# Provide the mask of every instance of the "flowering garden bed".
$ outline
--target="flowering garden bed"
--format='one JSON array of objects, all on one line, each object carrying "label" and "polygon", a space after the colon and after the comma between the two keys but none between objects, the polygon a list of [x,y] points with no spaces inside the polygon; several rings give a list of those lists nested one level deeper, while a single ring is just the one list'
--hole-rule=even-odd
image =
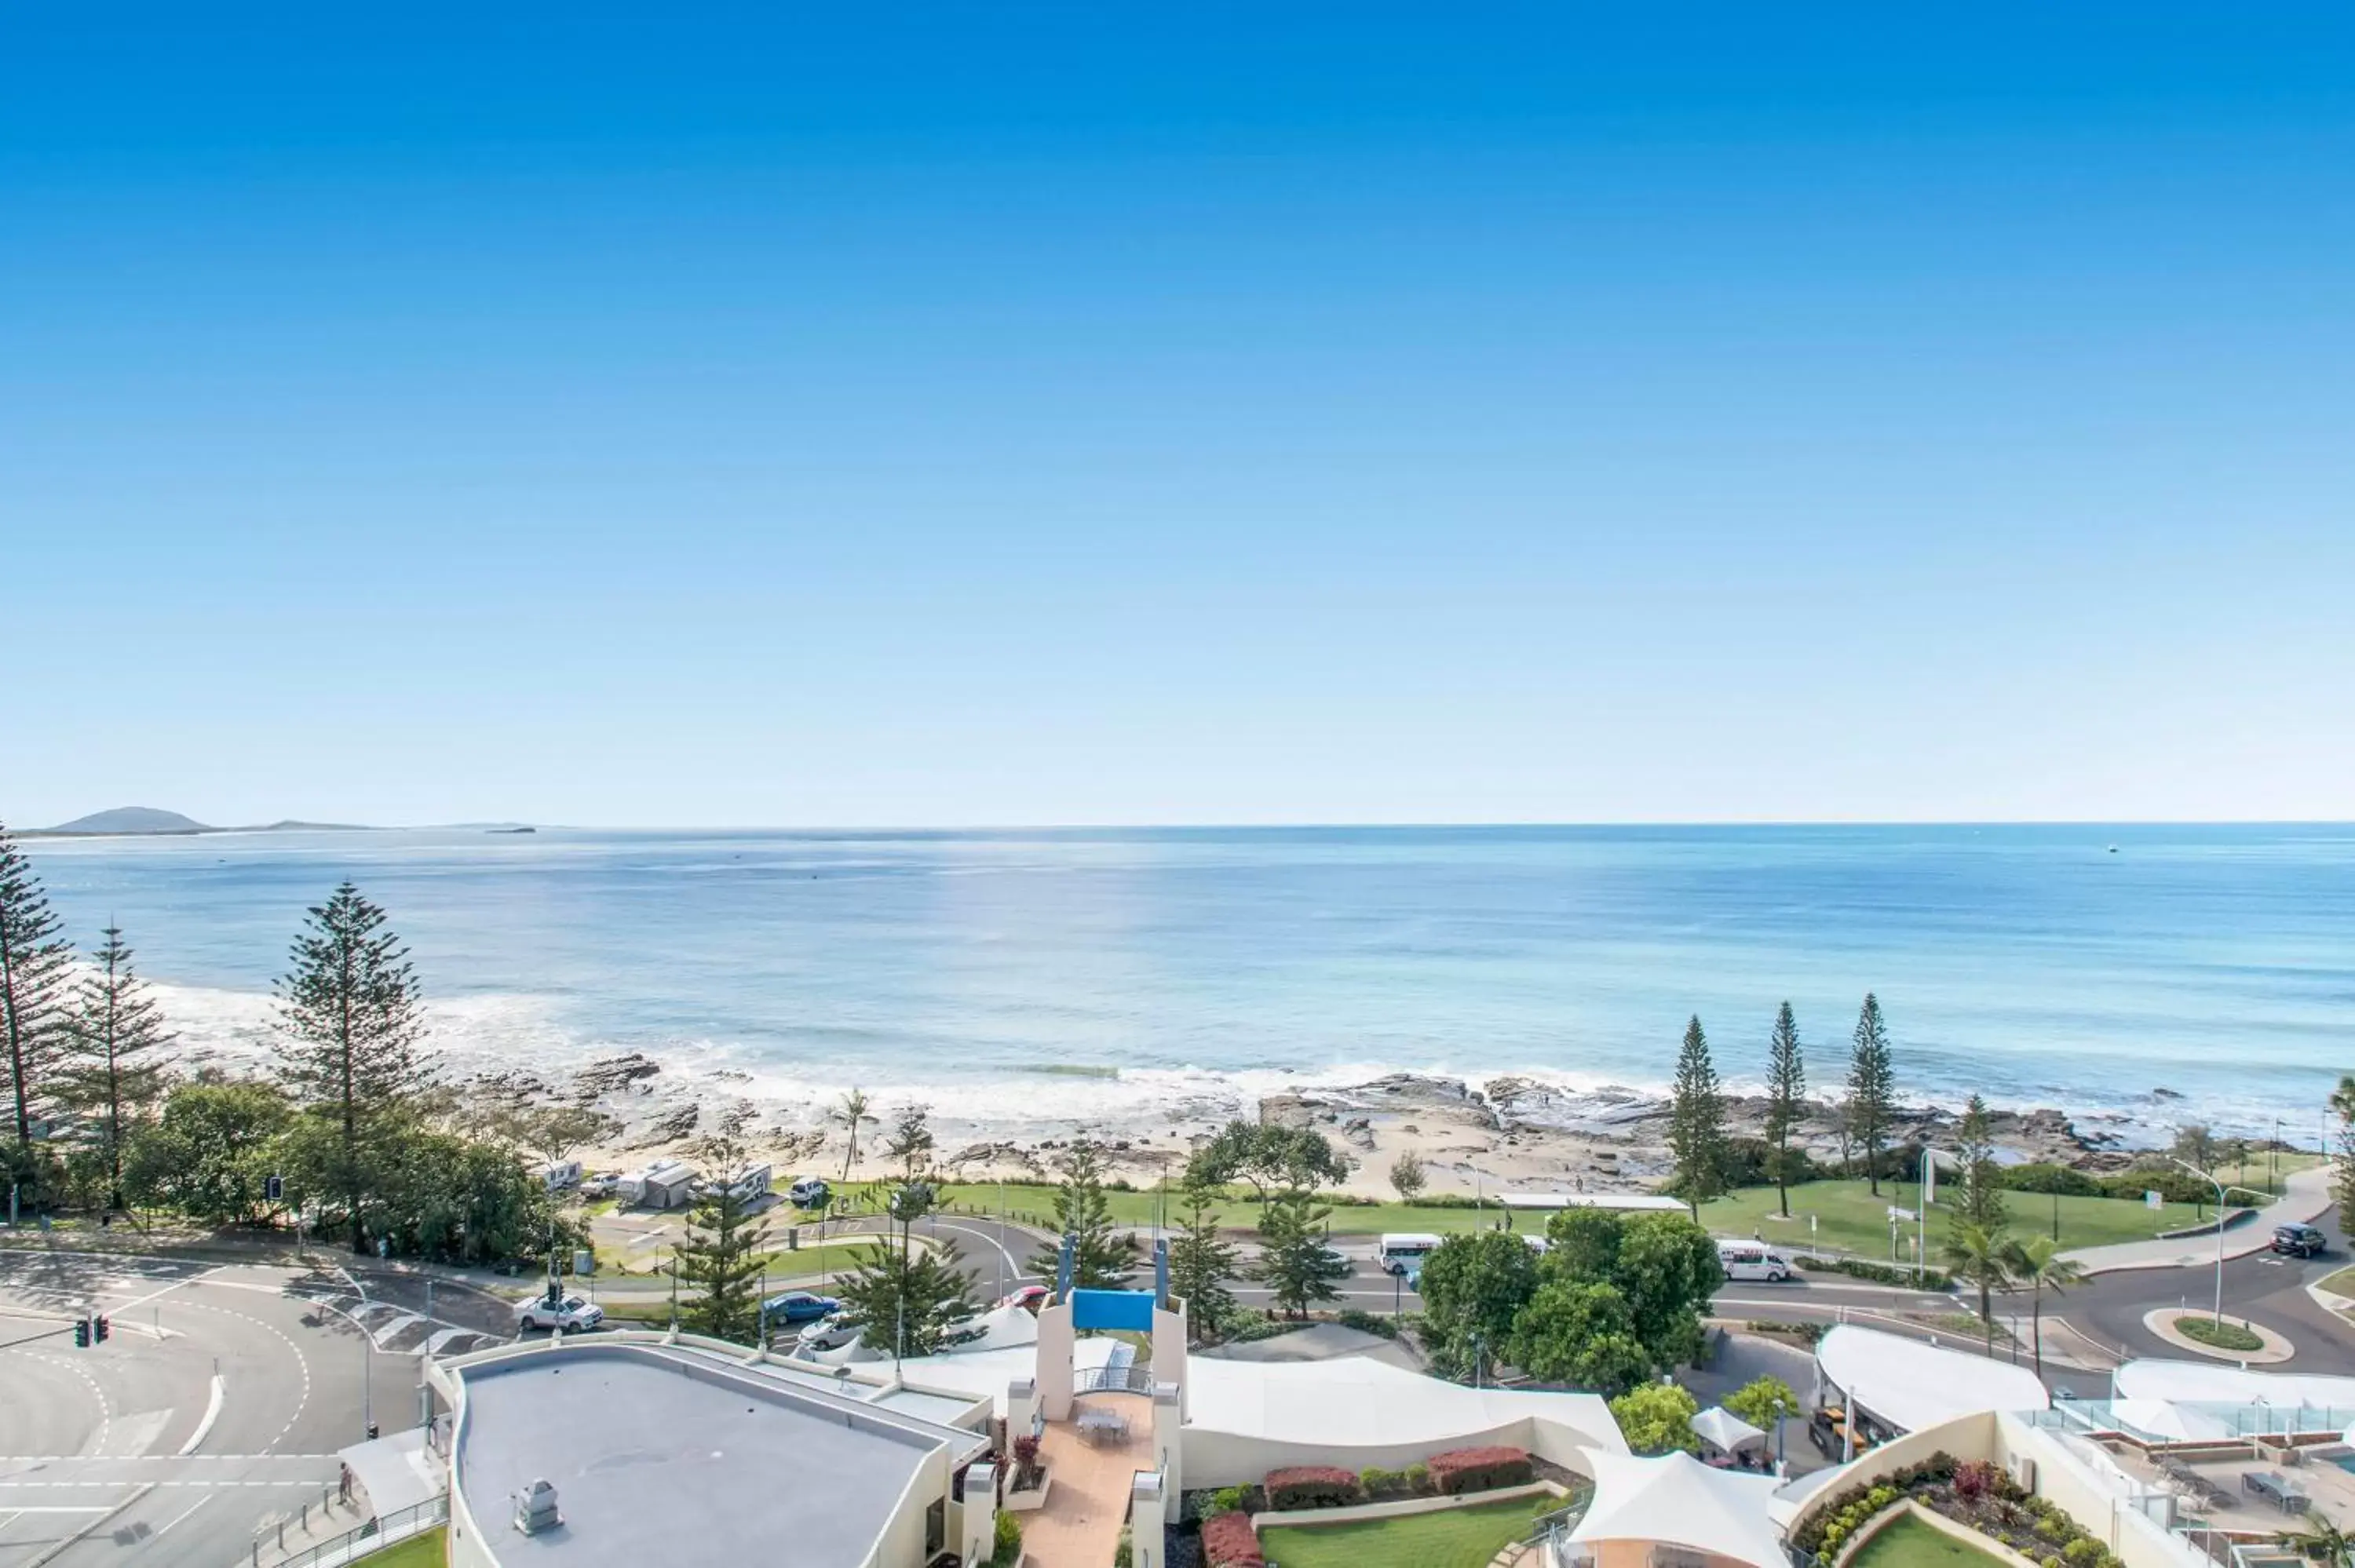
[{"label": "flowering garden bed", "polygon": [[2058,1506],[2025,1492],[2001,1467],[1987,1461],[1958,1462],[1939,1453],[1919,1466],[1909,1467],[1871,1486],[1849,1488],[1829,1499],[1796,1531],[1793,1543],[1829,1563],[1839,1556],[1843,1543],[1886,1510],[1908,1499],[2027,1557],[2041,1568],[2124,1568],[2120,1560]]}]

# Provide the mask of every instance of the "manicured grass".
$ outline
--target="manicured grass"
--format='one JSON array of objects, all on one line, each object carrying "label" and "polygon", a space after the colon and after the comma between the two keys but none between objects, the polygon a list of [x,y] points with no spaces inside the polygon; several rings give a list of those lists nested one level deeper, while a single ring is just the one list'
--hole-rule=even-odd
[{"label": "manicured grass", "polygon": [[2355,1267],[2347,1267],[2335,1272],[2319,1282],[2318,1288],[2329,1291],[2343,1297],[2355,1298]]},{"label": "manicured grass", "polygon": [[2213,1348],[2229,1351],[2254,1352],[2264,1349],[2263,1338],[2242,1325],[2200,1315],[2184,1315],[2174,1319],[2173,1327],[2185,1337]]},{"label": "manicured grass", "polygon": [[445,1529],[438,1527],[429,1531],[405,1539],[392,1546],[360,1559],[369,1568],[441,1568],[446,1562]]},{"label": "manicured grass", "polygon": [[[776,1250],[766,1255],[772,1281],[814,1277],[829,1272],[837,1277],[860,1264],[872,1245],[872,1239],[832,1241],[823,1246],[806,1245],[795,1251]],[[657,1246],[637,1249],[634,1268],[624,1266],[615,1249],[606,1248],[600,1253],[600,1277],[605,1279],[666,1279],[668,1248]]]},{"label": "manicured grass", "polygon": [[[1390,1232],[1417,1232],[1449,1234],[1495,1227],[1506,1212],[1492,1202],[1482,1207],[1332,1202],[1330,1228],[1335,1234],[1361,1235]],[[1142,1226],[1153,1224],[1157,1213],[1174,1224],[1177,1215],[1175,1196],[1162,1208],[1152,1192],[1110,1192],[1106,1194],[1115,1224]],[[1005,1210],[1013,1221],[1051,1224],[1054,1188],[1045,1185],[1007,1183],[1003,1190]],[[956,1183],[940,1189],[945,1199],[973,1212],[993,1216],[999,1213],[1000,1189],[996,1183]],[[1247,1188],[1237,1188],[1217,1212],[1220,1224],[1230,1229],[1253,1229],[1258,1224],[1260,1207]],[[1544,1215],[1523,1213],[1515,1217],[1514,1228],[1525,1232],[1541,1231]]]},{"label": "manicured grass", "polygon": [[2002,1559],[1948,1536],[1920,1519],[1908,1515],[1883,1527],[1860,1551],[1849,1568],[1998,1568]]},{"label": "manicured grass", "polygon": [[[1919,1187],[1883,1182],[1877,1197],[1862,1181],[1826,1181],[1795,1186],[1790,1192],[1791,1219],[1779,1219],[1774,1188],[1749,1188],[1701,1205],[1702,1224],[1719,1235],[1763,1235],[1767,1242],[1802,1248],[1813,1243],[1886,1261],[1890,1245],[1889,1207],[1893,1203],[1912,1211],[1919,1202]],[[2158,1232],[2198,1223],[2191,1204],[2170,1204],[2153,1212],[2137,1200],[2062,1196],[2058,1201],[2062,1245],[2072,1247],[2149,1239]],[[2045,1194],[2010,1192],[2004,1194],[2014,1231],[2025,1234],[2049,1233],[2055,1200]],[[1941,1202],[1932,1207],[1927,1239],[1933,1266],[1946,1230],[1946,1187],[1941,1184]],[[1900,1230],[1901,1256],[1909,1263],[1919,1222],[1906,1221]],[[1812,1213],[1818,1223],[1811,1235],[1808,1217]]]},{"label": "manicured grass", "polygon": [[1484,1568],[1501,1548],[1526,1534],[1534,1520],[1562,1506],[1549,1493],[1530,1498],[1421,1515],[1323,1525],[1277,1527],[1260,1532],[1263,1556],[1285,1568]]}]

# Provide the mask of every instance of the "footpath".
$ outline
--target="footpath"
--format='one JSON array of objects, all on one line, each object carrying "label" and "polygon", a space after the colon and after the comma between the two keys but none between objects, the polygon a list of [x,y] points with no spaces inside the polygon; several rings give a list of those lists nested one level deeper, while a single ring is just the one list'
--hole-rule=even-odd
[{"label": "footpath", "polygon": [[[2327,1163],[2293,1173],[2285,1180],[2283,1195],[2263,1209],[2243,1212],[2224,1226],[2222,1255],[2229,1261],[2265,1249],[2275,1227],[2284,1223],[2313,1221],[2331,1207],[2331,1169]],[[2212,1266],[2218,1254],[2215,1232],[2206,1234],[2073,1249],[2062,1255],[2089,1275],[2132,1269]]]}]

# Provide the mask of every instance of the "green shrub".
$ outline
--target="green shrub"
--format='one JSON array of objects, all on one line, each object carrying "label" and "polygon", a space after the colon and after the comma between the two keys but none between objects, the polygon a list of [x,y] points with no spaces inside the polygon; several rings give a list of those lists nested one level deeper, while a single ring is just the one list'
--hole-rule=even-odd
[{"label": "green shrub", "polygon": [[1018,1561],[1021,1552],[1021,1531],[1017,1515],[1009,1512],[1001,1512],[996,1515],[994,1528],[993,1549],[989,1562],[992,1568],[1010,1568]]},{"label": "green shrub", "polygon": [[2039,1519],[2034,1528],[2036,1535],[2046,1541],[2057,1542],[2066,1540],[2071,1532],[2069,1524],[2064,1520],[2049,1513]]},{"label": "green shrub", "polygon": [[1397,1323],[1388,1317],[1367,1312],[1357,1308],[1345,1308],[1337,1315],[1337,1319],[1340,1325],[1359,1331],[1371,1333],[1386,1339],[1396,1339],[1399,1330]]},{"label": "green shrub", "polygon": [[1424,1463],[1417,1462],[1408,1466],[1402,1473],[1408,1491],[1416,1494],[1423,1494],[1428,1491],[1430,1485],[1430,1470]]},{"label": "green shrub", "polygon": [[2063,1559],[2057,1555],[2048,1555],[2042,1559],[2041,1568],[2066,1568]]},{"label": "green shrub", "polygon": [[1238,1485],[1214,1490],[1203,1505],[1202,1517],[1206,1519],[1241,1510],[1245,1507],[1251,1489],[1244,1485]]},{"label": "green shrub", "polygon": [[2100,1543],[2089,1536],[2079,1536],[2068,1542],[2062,1552],[2064,1559],[2074,1568],[2086,1568],[2096,1562],[2105,1551]]},{"label": "green shrub", "polygon": [[1393,1495],[1404,1489],[1405,1478],[1401,1473],[1377,1467],[1368,1467],[1360,1472],[1359,1480],[1361,1487],[1369,1498],[1380,1498]]}]

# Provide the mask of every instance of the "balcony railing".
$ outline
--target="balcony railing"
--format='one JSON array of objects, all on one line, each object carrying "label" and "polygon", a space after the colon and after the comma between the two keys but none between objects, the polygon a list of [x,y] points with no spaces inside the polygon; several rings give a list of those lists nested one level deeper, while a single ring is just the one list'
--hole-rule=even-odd
[{"label": "balcony railing", "polygon": [[1150,1365],[1131,1364],[1124,1366],[1109,1365],[1076,1374],[1074,1392],[1080,1393],[1105,1392],[1144,1393],[1151,1394],[1156,1383]]}]

